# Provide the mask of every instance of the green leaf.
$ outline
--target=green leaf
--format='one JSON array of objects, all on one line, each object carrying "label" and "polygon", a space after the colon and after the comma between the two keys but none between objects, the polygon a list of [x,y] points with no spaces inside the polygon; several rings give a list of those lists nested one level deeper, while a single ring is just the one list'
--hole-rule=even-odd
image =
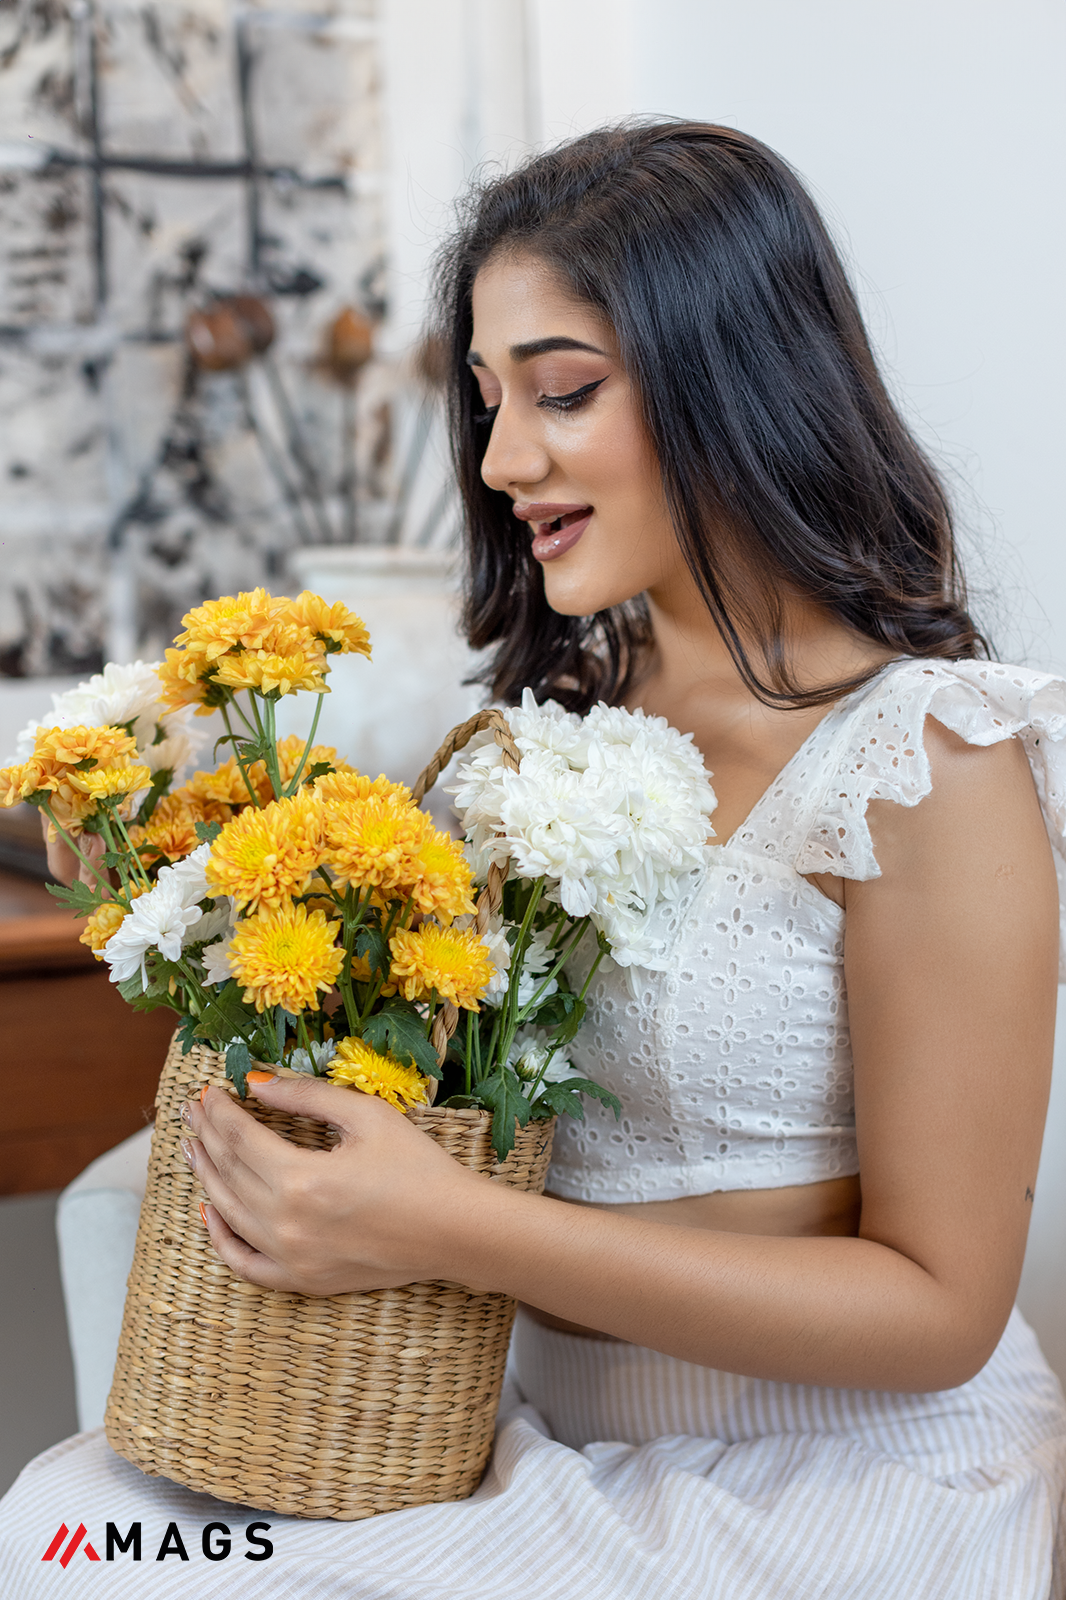
[{"label": "green leaf", "polygon": [[580,1077],[572,1077],[561,1082],[544,1084],[532,1109],[533,1116],[541,1116],[549,1114],[566,1115],[584,1121],[584,1110],[580,1096],[588,1095],[601,1101],[615,1111],[616,1121],[620,1117],[621,1105],[616,1095],[594,1082]]},{"label": "green leaf", "polygon": [[306,769],[301,779],[301,786],[313,780],[336,770],[329,761],[319,761],[312,764]]},{"label": "green leaf", "polygon": [[138,810],[136,820],[139,825],[145,825],[150,819],[160,799],[169,786],[173,776],[173,769],[163,768],[155,772],[152,776],[149,788]]},{"label": "green leaf", "polygon": [[124,852],[112,851],[106,851],[102,858],[102,864],[107,870],[117,869],[127,861],[127,857]]},{"label": "green leaf", "polygon": [[247,1074],[251,1066],[251,1062],[248,1045],[241,1040],[230,1045],[226,1052],[226,1078],[233,1082],[241,1099],[247,1098]]},{"label": "green leaf", "polygon": [[437,1103],[443,1108],[470,1109],[481,1109],[481,1101],[474,1095],[457,1094]]},{"label": "green leaf", "polygon": [[182,1043],[182,1055],[187,1055],[192,1048],[195,1041],[198,1019],[191,1015],[183,1017],[177,1031]]},{"label": "green leaf", "polygon": [[205,843],[212,844],[222,831],[222,826],[218,821],[209,822],[197,821],[194,826],[197,838],[201,844]]},{"label": "green leaf", "polygon": [[505,1068],[475,1085],[477,1098],[487,1108],[493,1111],[491,1142],[499,1160],[504,1161],[514,1145],[516,1123],[524,1127],[531,1118],[531,1106],[522,1091],[520,1080],[511,1068]]},{"label": "green leaf", "polygon": [[362,1038],[381,1054],[390,1053],[404,1065],[412,1065],[426,1075],[438,1079],[442,1076],[435,1051],[427,1039],[425,1022],[412,1007],[401,1003],[388,1005],[364,1021],[361,1030]]},{"label": "green leaf", "polygon": [[387,974],[390,967],[390,953],[380,929],[363,924],[357,931],[355,941],[355,955],[366,957],[372,975],[376,973]]},{"label": "green leaf", "polygon": [[46,884],[47,891],[62,903],[69,906],[75,916],[89,916],[102,903],[103,897],[99,888],[94,888],[78,880],[68,887],[54,884]]}]

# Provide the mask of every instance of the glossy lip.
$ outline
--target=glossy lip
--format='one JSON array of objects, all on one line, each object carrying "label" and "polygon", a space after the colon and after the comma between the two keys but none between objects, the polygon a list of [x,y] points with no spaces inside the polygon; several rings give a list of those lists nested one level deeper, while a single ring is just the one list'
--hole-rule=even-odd
[{"label": "glossy lip", "polygon": [[531,522],[540,522],[547,523],[563,515],[588,509],[588,502],[570,503],[536,502],[514,502],[513,513],[517,520]]},{"label": "glossy lip", "polygon": [[550,532],[547,523],[540,523],[531,545],[531,552],[537,561],[544,562],[552,560],[563,555],[575,546],[588,526],[593,514],[591,508],[587,514],[557,532]]}]

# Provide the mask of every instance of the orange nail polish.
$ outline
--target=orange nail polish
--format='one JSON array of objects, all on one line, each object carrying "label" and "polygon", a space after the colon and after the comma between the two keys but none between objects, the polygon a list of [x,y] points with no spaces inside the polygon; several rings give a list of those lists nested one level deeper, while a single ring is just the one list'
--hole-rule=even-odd
[{"label": "orange nail polish", "polygon": [[276,1075],[268,1071],[256,1069],[246,1072],[247,1081],[253,1083],[262,1084],[273,1081]]},{"label": "orange nail polish", "polygon": [[209,1084],[205,1084],[201,1089],[199,1093],[199,1099],[202,1106],[207,1091],[210,1086]]},{"label": "orange nail polish", "polygon": [[208,1224],[206,1214],[205,1205],[203,1201],[199,1201],[199,1212],[203,1223],[206,1229]]}]

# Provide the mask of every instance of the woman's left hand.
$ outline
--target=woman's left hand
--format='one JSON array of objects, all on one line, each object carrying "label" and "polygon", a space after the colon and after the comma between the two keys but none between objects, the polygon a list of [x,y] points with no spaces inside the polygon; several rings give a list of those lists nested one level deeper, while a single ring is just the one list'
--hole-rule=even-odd
[{"label": "woman's left hand", "polygon": [[449,1277],[440,1247],[444,1219],[461,1217],[484,1180],[456,1162],[384,1100],[307,1076],[248,1084],[259,1100],[280,1110],[326,1122],[338,1130],[341,1141],[330,1151],[312,1151],[293,1145],[248,1115],[229,1093],[213,1087],[184,1107],[181,1116],[196,1138],[182,1141],[186,1156],[209,1199],[204,1216],[215,1250],[238,1277],[275,1290],[323,1295],[390,1287],[426,1278]]}]

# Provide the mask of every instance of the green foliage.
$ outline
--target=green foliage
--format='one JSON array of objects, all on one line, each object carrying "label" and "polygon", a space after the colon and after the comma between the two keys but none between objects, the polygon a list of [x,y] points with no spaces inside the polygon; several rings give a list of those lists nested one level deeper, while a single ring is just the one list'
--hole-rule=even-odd
[{"label": "green foliage", "polygon": [[183,1055],[187,1055],[193,1047],[198,1019],[192,1015],[187,1015],[182,1018],[177,1031],[178,1036],[181,1041]]},{"label": "green foliage", "polygon": [[532,1109],[533,1116],[565,1115],[584,1121],[584,1110],[580,1096],[588,1095],[601,1101],[615,1112],[616,1120],[620,1119],[621,1105],[616,1095],[590,1080],[576,1076],[562,1081],[543,1084]]},{"label": "green foliage", "polygon": [[476,1086],[478,1102],[493,1111],[491,1142],[500,1161],[504,1161],[514,1145],[516,1123],[524,1128],[532,1114],[531,1104],[523,1093],[521,1082],[511,1068],[503,1067],[490,1077],[479,1081]]},{"label": "green foliage", "polygon": [[143,826],[149,821],[160,799],[169,789],[174,774],[172,768],[161,768],[152,775],[149,788],[137,812],[136,822]]},{"label": "green foliage", "polygon": [[374,926],[364,925],[357,931],[354,948],[356,955],[366,958],[372,975],[377,974],[387,975],[390,968],[390,954],[388,946],[380,929]]},{"label": "green foliage", "polygon": [[304,772],[301,778],[301,786],[336,770],[329,761],[319,761],[310,765]]},{"label": "green foliage", "polygon": [[91,915],[97,908],[102,898],[100,890],[77,880],[68,887],[54,884],[46,885],[48,892],[60,902],[70,907],[73,915],[79,917]]},{"label": "green foliage", "polygon": [[413,1066],[426,1075],[440,1080],[442,1073],[437,1061],[436,1053],[426,1037],[426,1024],[413,1005],[403,1001],[388,1001],[382,1010],[366,1018],[361,1025],[361,1038],[381,1054],[390,1053],[404,1065]]},{"label": "green foliage", "polygon": [[241,1099],[247,1098],[247,1073],[252,1065],[248,1046],[242,1039],[230,1045],[226,1052],[226,1078],[233,1082]]},{"label": "green foliage", "polygon": [[197,838],[201,844],[214,842],[222,831],[222,825],[216,821],[209,822],[197,821],[194,825]]}]

